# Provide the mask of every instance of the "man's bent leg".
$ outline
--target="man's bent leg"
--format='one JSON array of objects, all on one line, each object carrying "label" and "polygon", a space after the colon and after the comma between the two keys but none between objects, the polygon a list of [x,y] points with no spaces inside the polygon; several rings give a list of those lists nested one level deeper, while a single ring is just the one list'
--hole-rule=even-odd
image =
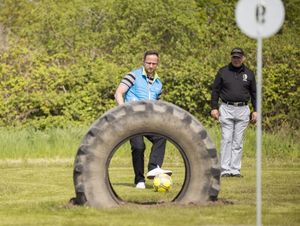
[{"label": "man's bent leg", "polygon": [[156,168],[157,168],[157,166],[161,167],[163,163],[165,152],[166,143],[166,139],[164,137],[155,135],[148,135],[145,137],[151,141],[152,145],[150,156],[149,155],[148,171],[150,171]]}]

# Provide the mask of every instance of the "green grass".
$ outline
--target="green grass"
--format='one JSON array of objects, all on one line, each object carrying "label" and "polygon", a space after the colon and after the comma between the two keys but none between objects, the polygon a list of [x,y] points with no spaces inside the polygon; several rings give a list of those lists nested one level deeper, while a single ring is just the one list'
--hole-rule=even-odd
[{"label": "green grass", "polygon": [[28,128],[29,129],[14,129],[0,128],[0,151],[0,159],[15,159],[38,158],[48,158],[59,157],[61,158],[74,157],[77,149],[84,135],[87,131],[87,128],[68,128],[64,129],[54,128],[43,131],[36,130]]},{"label": "green grass", "polygon": [[[168,143],[164,166],[174,171],[172,178],[174,183],[172,191],[168,193],[158,193],[153,191],[151,181],[146,181],[147,189],[137,191],[133,185],[133,170],[131,164],[130,147],[127,141],[116,152],[111,161],[109,169],[109,175],[114,189],[121,198],[129,204],[117,208],[107,209],[97,209],[86,207],[71,207],[67,205],[69,199],[74,196],[73,179],[72,180],[73,163],[77,148],[88,128],[50,129],[45,131],[0,129],[0,168],[1,172],[0,183],[0,225],[163,225],[256,225],[256,195],[255,130],[250,127],[246,133],[242,171],[244,178],[222,178],[219,202],[205,206],[189,205],[181,206],[175,205],[171,202],[177,194],[180,189],[184,179],[184,163],[179,153],[173,144]],[[299,214],[300,192],[299,131],[291,133],[283,130],[273,134],[265,133],[263,139],[263,173],[262,177],[263,189],[263,225],[300,225],[300,219]],[[218,148],[220,141],[220,129],[216,127],[207,130]],[[149,144],[145,156],[147,163],[149,152]],[[160,203],[164,204],[144,205],[151,203]]]},{"label": "green grass", "polygon": [[[287,158],[295,160],[299,159],[300,147],[300,130],[293,130],[289,128],[283,128],[275,132],[269,132],[263,131],[262,144],[262,158]],[[243,157],[256,157],[256,130],[255,126],[251,125],[245,130],[243,149]],[[206,128],[211,138],[219,150],[221,138],[221,129],[218,127],[211,128]]]},{"label": "green grass", "polygon": [[[255,204],[255,162],[251,159],[245,159],[243,169],[244,178],[222,178],[219,199],[230,203],[225,204],[221,202],[205,206],[188,205],[182,206],[172,204],[169,200],[176,193],[161,194],[153,191],[151,183],[147,181],[148,186],[146,190],[138,191],[131,185],[132,177],[132,170],[130,165],[121,167],[113,166],[110,170],[110,175],[113,179],[112,183],[119,196],[123,197],[127,202],[136,201],[142,203],[146,201],[165,201],[165,204],[148,206],[144,205],[130,204],[110,209],[97,209],[86,207],[76,207],[70,208],[67,204],[68,200],[74,195],[72,176],[72,162],[34,162],[30,163],[26,162],[16,163],[8,162],[0,164],[1,175],[0,182],[0,225],[255,225],[256,221]],[[299,204],[300,198],[299,188],[300,182],[300,164],[289,165],[285,163],[281,167],[273,166],[272,162],[264,162],[263,173],[263,225],[300,225],[300,208]],[[176,180],[182,172],[182,168],[176,168],[172,179]],[[174,191],[179,188],[180,183],[175,183]],[[128,183],[121,185],[117,182],[124,180]]]},{"label": "green grass", "polygon": [[[183,160],[176,147],[172,144],[168,142],[165,155],[163,167],[167,167],[168,169],[172,170],[176,177],[173,177],[173,187],[171,192],[165,194],[157,193],[154,197],[151,191],[149,194],[148,190],[139,190],[139,196],[137,196],[131,191],[134,187],[133,169],[131,166],[131,153],[130,146],[129,142],[126,142],[116,151],[111,160],[109,167],[109,176],[114,189],[120,197],[124,200],[129,202],[136,203],[144,204],[156,202],[171,202],[176,196],[179,192],[183,184],[185,172]],[[147,165],[149,157],[151,144],[145,139],[147,150],[146,148],[145,155],[145,172],[147,172]],[[146,183],[146,188],[152,189],[152,181],[147,180]]]},{"label": "green grass", "polygon": [[[9,129],[0,127],[0,159],[16,159],[39,158],[73,158],[80,143],[83,137],[88,131],[88,127],[76,128],[72,127],[64,129],[54,128],[41,131],[30,129]],[[288,129],[283,129],[275,133],[263,133],[262,151],[263,157],[270,158],[291,158],[296,161],[299,157],[300,143],[300,131],[292,131]],[[244,157],[255,157],[256,143],[255,144],[256,134],[255,127],[251,126],[245,131],[244,152]],[[212,128],[207,128],[208,133],[219,151],[221,134],[219,126],[216,126]]]}]

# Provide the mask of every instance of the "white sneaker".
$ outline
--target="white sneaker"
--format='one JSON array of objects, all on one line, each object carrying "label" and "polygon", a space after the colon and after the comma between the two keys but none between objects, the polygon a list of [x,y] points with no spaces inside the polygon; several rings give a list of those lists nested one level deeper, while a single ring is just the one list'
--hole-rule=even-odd
[{"label": "white sneaker", "polygon": [[139,189],[145,189],[146,188],[145,183],[146,182],[139,182],[136,184],[136,188]]},{"label": "white sneaker", "polygon": [[172,175],[172,171],[170,170],[165,170],[161,169],[158,165],[157,168],[156,168],[152,170],[147,173],[147,177],[148,179],[152,179],[157,175],[162,174],[166,174],[170,176]]}]

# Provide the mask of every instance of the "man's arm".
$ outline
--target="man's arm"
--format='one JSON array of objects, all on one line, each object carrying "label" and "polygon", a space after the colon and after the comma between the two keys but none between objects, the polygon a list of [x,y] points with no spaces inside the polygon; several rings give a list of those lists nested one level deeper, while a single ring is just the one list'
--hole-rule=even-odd
[{"label": "man's arm", "polygon": [[219,71],[217,75],[212,86],[211,99],[211,115],[214,119],[218,120],[219,118],[218,103],[220,90],[221,88],[221,77]]},{"label": "man's arm", "polygon": [[124,95],[127,91],[129,88],[128,86],[122,83],[120,83],[115,93],[115,99],[118,105],[124,104]]},{"label": "man's arm", "polygon": [[133,87],[135,80],[135,75],[132,73],[128,73],[128,74],[124,76],[115,93],[115,99],[118,105],[124,104],[124,96],[125,94],[132,85]]},{"label": "man's arm", "polygon": [[253,78],[250,88],[250,92],[252,105],[254,110],[251,115],[251,121],[252,123],[256,123],[257,119],[257,111],[256,113],[257,109],[256,110],[257,106],[257,97],[256,86],[256,82],[254,72],[253,74]]}]

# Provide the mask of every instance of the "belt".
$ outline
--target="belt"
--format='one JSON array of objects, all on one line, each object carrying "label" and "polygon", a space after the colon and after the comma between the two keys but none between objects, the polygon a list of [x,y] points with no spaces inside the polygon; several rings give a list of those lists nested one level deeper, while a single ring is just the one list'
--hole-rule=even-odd
[{"label": "belt", "polygon": [[224,101],[222,102],[228,105],[239,106],[244,106],[248,105],[248,102],[226,102]]}]

